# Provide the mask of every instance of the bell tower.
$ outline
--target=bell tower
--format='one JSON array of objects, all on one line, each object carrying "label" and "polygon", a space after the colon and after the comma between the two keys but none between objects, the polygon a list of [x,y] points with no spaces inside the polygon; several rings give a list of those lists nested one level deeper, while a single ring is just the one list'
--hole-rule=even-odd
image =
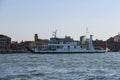
[{"label": "bell tower", "polygon": [[38,40],[38,34],[35,34],[34,38],[35,42]]}]

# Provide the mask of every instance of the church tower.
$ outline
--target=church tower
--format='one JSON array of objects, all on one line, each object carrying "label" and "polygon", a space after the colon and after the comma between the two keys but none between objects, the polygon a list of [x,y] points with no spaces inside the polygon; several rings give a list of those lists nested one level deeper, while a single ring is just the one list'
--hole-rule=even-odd
[{"label": "church tower", "polygon": [[34,38],[35,42],[38,40],[38,34],[35,34]]}]

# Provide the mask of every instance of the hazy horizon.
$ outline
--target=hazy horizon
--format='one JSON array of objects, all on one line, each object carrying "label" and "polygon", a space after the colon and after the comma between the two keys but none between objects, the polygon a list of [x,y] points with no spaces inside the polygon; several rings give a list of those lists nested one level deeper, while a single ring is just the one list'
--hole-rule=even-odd
[{"label": "hazy horizon", "polygon": [[59,37],[63,37],[67,35],[70,36],[76,40],[78,40],[81,35],[85,35],[86,33],[86,28],[88,28],[88,33],[94,35],[93,39],[100,39],[105,40],[118,34],[119,31],[120,33],[120,4],[120,0],[0,0],[0,34],[3,34],[11,37],[13,42],[14,41],[29,40],[34,40],[34,34],[38,34],[40,39],[41,38],[44,39],[48,39],[52,36],[52,32],[57,29],[57,36]]}]

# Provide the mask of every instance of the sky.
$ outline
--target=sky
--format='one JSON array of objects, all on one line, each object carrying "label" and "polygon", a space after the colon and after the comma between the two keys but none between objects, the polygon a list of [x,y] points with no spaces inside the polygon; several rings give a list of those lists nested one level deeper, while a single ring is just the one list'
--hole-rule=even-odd
[{"label": "sky", "polygon": [[0,34],[3,34],[11,37],[12,39],[12,41],[33,40],[34,40],[34,34],[38,34],[40,39],[41,38],[44,39],[48,39],[52,36],[52,32],[57,29],[57,37],[71,36],[73,38],[77,40],[79,40],[79,37],[86,34],[86,28],[88,28],[89,36],[90,34],[94,35],[93,39],[100,39],[105,40],[118,34],[119,31],[120,33],[120,0],[0,0]]}]

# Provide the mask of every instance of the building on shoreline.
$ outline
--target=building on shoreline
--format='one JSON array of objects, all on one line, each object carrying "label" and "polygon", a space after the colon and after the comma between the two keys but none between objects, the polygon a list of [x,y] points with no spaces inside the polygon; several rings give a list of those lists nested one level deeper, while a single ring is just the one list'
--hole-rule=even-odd
[{"label": "building on shoreline", "polygon": [[97,40],[97,38],[94,42],[94,47],[95,45],[97,49],[98,48],[102,47],[103,49],[107,49],[107,47],[110,51],[111,52],[116,52],[120,51],[120,34],[117,35],[113,36],[115,37],[111,37],[105,41],[101,40]]},{"label": "building on shoreline", "polygon": [[39,48],[40,49],[41,49],[45,46],[43,45],[49,42],[49,40],[47,39],[39,39],[38,34],[35,34],[34,39],[35,43],[35,47]]},{"label": "building on shoreline", "polygon": [[12,53],[17,53],[15,52],[20,53],[29,53],[29,52],[28,48],[32,48],[35,47],[35,42],[33,41],[21,41],[19,44],[17,41],[14,41],[11,43],[11,47]]},{"label": "building on shoreline", "polygon": [[[35,34],[34,39],[34,41],[22,41],[19,43],[16,41],[12,41],[11,43],[11,38],[5,35],[0,34],[0,53],[22,53],[27,52],[28,54],[29,50],[26,48],[33,48],[37,47],[37,48],[41,49],[45,46],[44,45],[48,43],[50,41],[47,39],[39,39],[38,34]],[[120,34],[117,34],[119,35],[115,35],[114,37],[111,37],[105,41],[96,39],[96,40],[93,41],[94,48],[100,50],[98,49],[103,49],[105,50],[106,48],[110,49],[111,52],[115,52],[120,51]],[[80,39],[81,42],[83,43],[79,43],[85,45],[80,47],[86,47],[85,43],[86,43],[84,39],[85,39],[85,36],[82,36]],[[69,39],[71,38],[66,36],[66,40],[71,40]]]},{"label": "building on shoreline", "polygon": [[118,35],[114,36],[114,42],[120,42],[120,32]]},{"label": "building on shoreline", "polygon": [[11,42],[11,38],[5,35],[0,34],[0,51],[1,53],[8,52],[10,50]]}]

